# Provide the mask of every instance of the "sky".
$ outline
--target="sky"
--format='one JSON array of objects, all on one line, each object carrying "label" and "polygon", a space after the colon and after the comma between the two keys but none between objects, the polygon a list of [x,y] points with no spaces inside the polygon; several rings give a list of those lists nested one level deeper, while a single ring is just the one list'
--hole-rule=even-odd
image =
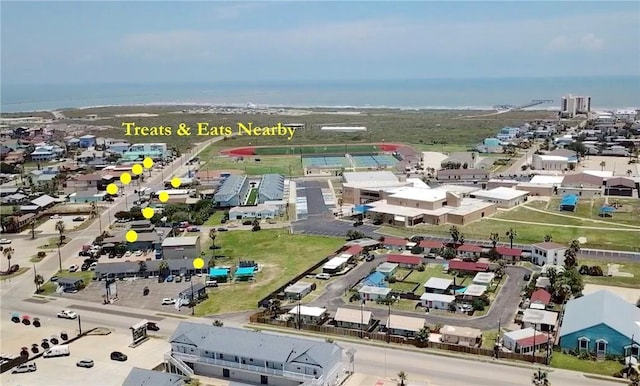
[{"label": "sky", "polygon": [[6,84],[134,82],[138,83],[173,82],[370,80],[387,79],[612,76],[640,75],[640,1],[469,2],[237,2],[118,2],[114,1],[94,2],[13,2],[4,0],[0,3],[1,41],[1,81]]}]

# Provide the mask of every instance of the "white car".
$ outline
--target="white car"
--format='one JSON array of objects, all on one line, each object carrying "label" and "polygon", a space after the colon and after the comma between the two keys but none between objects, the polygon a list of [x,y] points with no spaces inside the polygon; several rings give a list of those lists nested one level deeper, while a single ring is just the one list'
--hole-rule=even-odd
[{"label": "white car", "polygon": [[74,264],[75,265],[71,265],[68,270],[70,272],[76,272],[79,268],[78,266]]},{"label": "white car", "polygon": [[61,219],[61,216],[59,215],[54,215],[50,216],[50,219]]},{"label": "white car", "polygon": [[328,280],[331,279],[331,275],[327,273],[320,273],[315,276],[316,279],[324,280]]},{"label": "white car", "polygon": [[71,310],[61,310],[57,315],[58,318],[75,319],[78,317],[77,313]]},{"label": "white car", "polygon": [[134,255],[135,256],[137,256],[138,257],[143,255],[143,252],[139,250],[135,252]]},{"label": "white car", "polygon": [[171,305],[176,303],[176,300],[172,298],[163,298],[162,301],[162,305]]},{"label": "white car", "polygon": [[4,244],[3,245],[7,244],[11,244],[12,241],[8,239],[3,239],[5,238],[1,239],[0,240],[0,244]]}]

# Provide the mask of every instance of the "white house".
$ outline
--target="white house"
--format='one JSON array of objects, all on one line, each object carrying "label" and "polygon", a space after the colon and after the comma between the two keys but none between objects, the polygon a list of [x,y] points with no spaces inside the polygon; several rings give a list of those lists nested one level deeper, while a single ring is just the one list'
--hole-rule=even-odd
[{"label": "white house", "polygon": [[548,334],[537,331],[530,327],[525,329],[516,330],[503,334],[503,347],[515,353],[523,354],[530,353],[534,347],[538,350],[546,346],[550,342],[552,342],[552,338]]},{"label": "white house", "polygon": [[373,301],[386,299],[390,294],[392,290],[390,288],[371,286],[364,286],[358,291],[363,300]]},{"label": "white house", "polygon": [[346,266],[349,260],[349,257],[334,257],[325,263],[322,267],[323,273],[330,273],[330,274],[339,272],[343,270]]},{"label": "white house", "polygon": [[494,203],[499,207],[506,208],[510,208],[525,203],[529,194],[529,191],[517,190],[513,188],[503,187],[498,187],[493,189],[477,191],[472,193],[470,197],[480,199],[487,202]]},{"label": "white house", "polygon": [[407,337],[411,337],[416,335],[421,329],[425,327],[425,319],[421,318],[410,317],[392,314],[390,314],[386,324],[387,330],[388,328],[391,335],[399,335]]},{"label": "white house", "polygon": [[433,277],[423,284],[426,293],[445,294],[449,294],[451,287],[453,283],[452,279],[437,278]]},{"label": "white house", "polygon": [[455,303],[455,295],[450,295],[431,293],[424,293],[420,298],[422,305],[426,308],[430,308],[444,310],[449,310],[451,305]]},{"label": "white house", "polygon": [[281,213],[280,209],[276,206],[269,205],[263,204],[259,204],[254,206],[234,207],[229,210],[229,219],[251,219],[255,218],[260,219],[274,218],[280,215]]},{"label": "white house", "polygon": [[564,265],[564,255],[567,249],[568,248],[564,245],[552,242],[545,242],[543,243],[533,244],[531,252],[531,260],[534,264],[539,265],[546,265],[550,264],[555,265]]},{"label": "white house", "polygon": [[534,154],[532,158],[532,165],[534,170],[548,170],[563,171],[569,168],[569,157],[564,156],[552,155],[544,155]]},{"label": "white house", "polygon": [[301,305],[297,305],[287,313],[295,323],[308,324],[321,324],[328,316],[326,308],[317,307],[313,307]]},{"label": "white house", "polygon": [[473,279],[472,283],[478,285],[487,286],[491,285],[493,281],[495,278],[495,274],[491,272],[478,272]]},{"label": "white house", "polygon": [[557,323],[558,317],[558,313],[550,311],[543,310],[531,308],[527,308],[524,312],[522,319],[523,325],[524,328],[531,327],[544,331],[550,331],[554,330]]},{"label": "white house", "polygon": [[379,265],[376,269],[376,271],[382,273],[386,277],[388,278],[394,275],[398,269],[399,265],[394,263],[384,262]]}]

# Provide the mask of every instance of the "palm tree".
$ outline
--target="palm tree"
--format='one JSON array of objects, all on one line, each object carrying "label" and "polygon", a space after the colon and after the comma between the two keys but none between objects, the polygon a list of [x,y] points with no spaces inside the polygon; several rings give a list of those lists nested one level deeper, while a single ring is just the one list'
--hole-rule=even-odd
[{"label": "palm tree", "polygon": [[416,340],[421,343],[427,342],[430,334],[430,332],[429,328],[425,327],[424,327],[420,329],[416,335]]},{"label": "palm tree", "polygon": [[34,279],[34,283],[36,286],[36,291],[38,294],[41,290],[41,285],[45,283],[43,276],[39,274],[37,274]]},{"label": "palm tree", "polygon": [[499,241],[499,234],[497,233],[491,233],[489,239],[492,243],[493,249],[496,249],[497,244]]},{"label": "palm tree", "polygon": [[554,239],[553,238],[550,234],[546,234],[544,237],[544,242],[550,242]]},{"label": "palm tree", "polygon": [[539,369],[533,374],[532,381],[532,385],[535,386],[550,386],[551,384],[548,378],[548,373],[543,371]]},{"label": "palm tree", "polygon": [[513,240],[516,236],[517,238],[517,232],[512,228],[510,228],[506,233],[506,237],[508,237],[510,241],[510,248],[513,248]]},{"label": "palm tree", "polygon": [[212,246],[215,246],[215,240],[217,236],[217,232],[215,228],[212,228],[209,232],[209,237],[212,241]]},{"label": "palm tree", "polygon": [[60,250],[63,240],[63,234],[65,230],[65,225],[63,221],[57,221],[55,225],[55,229],[59,232],[58,253],[59,261],[59,272],[63,271],[62,270],[61,255],[61,250]]},{"label": "palm tree", "polygon": [[460,231],[457,226],[452,226],[449,230],[449,232],[453,241],[454,246],[459,244],[463,244],[464,242],[464,236]]},{"label": "palm tree", "polygon": [[6,271],[10,271],[11,265],[12,253],[13,255],[14,250],[12,247],[8,247],[2,250],[3,254],[7,259],[8,263],[8,270]]},{"label": "palm tree", "polygon": [[565,252],[564,256],[565,260],[564,264],[566,269],[570,269],[574,268],[577,264],[577,255],[580,250],[580,243],[576,240],[572,240],[570,246]]},{"label": "palm tree", "polygon": [[168,263],[166,261],[162,261],[159,265],[159,274],[161,277],[165,277],[168,269],[169,269]]},{"label": "palm tree", "polygon": [[407,376],[405,372],[404,371],[400,371],[397,375],[400,381],[400,386],[404,386],[405,384],[406,379],[407,381]]},{"label": "palm tree", "polygon": [[599,166],[601,167],[601,171],[604,171],[605,166],[606,168],[606,163],[607,162],[604,161],[600,162]]}]

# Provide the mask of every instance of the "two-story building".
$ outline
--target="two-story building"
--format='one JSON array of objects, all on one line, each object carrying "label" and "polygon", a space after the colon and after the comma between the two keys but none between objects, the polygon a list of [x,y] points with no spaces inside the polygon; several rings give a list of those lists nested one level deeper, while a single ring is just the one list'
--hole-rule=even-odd
[{"label": "two-story building", "polygon": [[543,243],[533,244],[531,247],[531,260],[534,264],[542,266],[543,265],[564,265],[564,255],[567,249],[567,246],[553,242],[545,242]]},{"label": "two-story building", "polygon": [[199,375],[247,383],[283,386],[297,386],[303,384],[307,385],[328,386],[338,385],[344,372],[342,359],[343,349],[337,344],[234,328],[222,327],[186,322],[181,322],[170,339],[171,351],[164,355],[167,372],[188,376]]}]

